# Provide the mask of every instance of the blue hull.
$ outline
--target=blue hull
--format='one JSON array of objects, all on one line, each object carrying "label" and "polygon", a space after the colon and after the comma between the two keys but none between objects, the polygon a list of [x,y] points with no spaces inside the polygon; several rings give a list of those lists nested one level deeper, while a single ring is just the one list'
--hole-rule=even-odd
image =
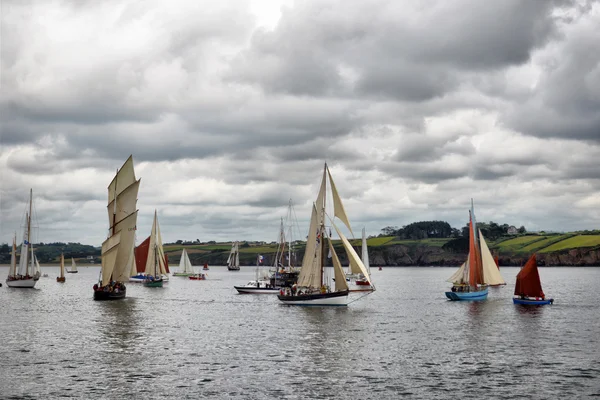
[{"label": "blue hull", "polygon": [[553,304],[553,299],[539,300],[533,300],[523,299],[513,298],[513,302],[514,304],[527,305],[542,305]]},{"label": "blue hull", "polygon": [[486,300],[488,293],[488,288],[484,288],[486,289],[474,292],[454,292],[450,291],[445,293],[448,298],[453,301],[471,301]]}]

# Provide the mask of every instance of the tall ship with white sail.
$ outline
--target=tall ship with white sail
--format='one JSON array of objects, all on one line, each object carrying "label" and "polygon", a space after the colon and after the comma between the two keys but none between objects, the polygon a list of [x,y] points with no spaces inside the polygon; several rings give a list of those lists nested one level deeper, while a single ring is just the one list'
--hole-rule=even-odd
[{"label": "tall ship with white sail", "polygon": [[232,246],[227,262],[227,266],[228,270],[233,271],[239,271],[240,269],[239,254],[239,242],[235,241],[232,245]]},{"label": "tall ship with white sail", "polygon": [[155,209],[154,218],[150,237],[149,248],[146,261],[144,286],[149,287],[163,287],[163,275],[167,274],[165,263],[165,257],[160,230],[157,217],[157,213]]},{"label": "tall ship with white sail", "polygon": [[98,283],[93,286],[95,300],[112,300],[126,298],[126,283],[130,275],[130,260],[134,243],[138,211],[136,207],[140,181],[135,175],[132,156],[130,156],[116,174],[108,187],[108,196],[107,207],[109,223],[109,231],[108,238],[102,243],[102,264],[101,273]]},{"label": "tall ship with white sail", "polygon": [[[279,300],[288,305],[315,306],[347,306],[349,289],[342,266],[331,241],[331,233],[327,234],[327,220],[331,221],[332,226],[341,240],[344,249],[351,263],[355,263],[363,275],[368,276],[368,272],[362,261],[348,240],[338,228],[334,222],[334,218],[342,222],[352,234],[351,227],[342,202],[327,165],[325,164],[321,183],[316,202],[313,204],[309,230],[301,269],[297,284],[282,294],[278,295]],[[328,256],[330,253],[333,266],[334,278],[334,288],[331,287],[329,279],[325,273],[325,269]],[[326,203],[327,181],[330,186],[333,204],[333,217],[327,214]]]}]

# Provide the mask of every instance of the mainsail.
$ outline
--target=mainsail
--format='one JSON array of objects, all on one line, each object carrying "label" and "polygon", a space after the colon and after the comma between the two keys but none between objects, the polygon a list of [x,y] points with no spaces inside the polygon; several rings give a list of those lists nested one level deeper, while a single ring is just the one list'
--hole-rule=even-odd
[{"label": "mainsail", "polygon": [[537,264],[536,257],[534,253],[517,275],[517,277],[514,294],[516,296],[523,296],[541,298],[545,298],[545,295],[542,289]]},{"label": "mainsail", "polygon": [[108,237],[102,245],[102,286],[108,285],[111,281],[122,282],[127,281],[129,276],[128,263],[134,241],[137,219],[137,211],[136,206],[140,180],[136,180],[133,165],[133,160],[131,155],[120,169],[108,187],[108,203],[107,208],[110,228]]},{"label": "mainsail", "polygon": [[507,284],[502,277],[495,261],[488,247],[484,237],[480,229],[479,231],[479,241],[481,248],[482,263],[483,269],[484,283],[491,285],[502,285]]},{"label": "mainsail", "polygon": [[158,224],[157,213],[155,209],[155,212],[149,244],[149,249],[145,267],[145,274],[155,276],[162,275],[166,275],[167,272],[165,268],[165,256],[163,248],[159,225]]},{"label": "mainsail", "polygon": [[191,262],[187,253],[185,249],[183,249],[182,252],[179,265],[179,273],[193,274],[194,272]]}]

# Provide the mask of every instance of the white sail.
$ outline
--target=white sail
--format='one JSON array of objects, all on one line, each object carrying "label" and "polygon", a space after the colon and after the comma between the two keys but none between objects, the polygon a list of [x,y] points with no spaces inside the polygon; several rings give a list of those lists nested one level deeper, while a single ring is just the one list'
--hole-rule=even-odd
[{"label": "white sail", "polygon": [[337,190],[328,167],[327,166],[327,171],[331,187],[334,209],[334,216],[341,220],[346,226],[349,230],[353,237],[354,236],[347,216],[343,205],[340,197]]},{"label": "white sail", "polygon": [[366,235],[365,229],[363,226],[362,233],[362,244],[361,249],[362,253],[361,255],[362,261],[365,267],[370,274],[370,265],[368,251]]},{"label": "white sail", "polygon": [[[19,262],[18,275],[24,276],[29,275],[29,271],[28,267],[29,263],[29,247],[27,227],[25,227],[24,235],[23,236],[23,240],[21,244],[20,258]],[[28,224],[29,219],[29,215],[30,214],[26,213],[26,224]]]},{"label": "white sail", "polygon": [[15,232],[15,236],[13,239],[13,243],[11,253],[11,261],[10,265],[9,274],[10,277],[14,277],[16,275],[17,267],[17,260],[16,255],[17,251],[16,240],[16,234]]},{"label": "white sail", "polygon": [[322,239],[319,225],[316,205],[313,205],[309,231],[301,270],[298,278],[297,285],[301,287],[306,287],[319,288],[322,283],[321,275],[322,251],[320,240]]},{"label": "white sail", "polygon": [[327,238],[330,252],[331,253],[334,272],[335,284],[335,291],[344,291],[349,289],[348,285],[345,278],[344,272],[338,257],[334,249],[331,241],[329,237]]},{"label": "white sail", "polygon": [[186,273],[193,274],[194,272],[191,262],[187,253],[185,249],[183,249],[179,265],[179,273]]},{"label": "white sail", "polygon": [[502,277],[495,261],[488,247],[484,237],[480,229],[479,231],[480,242],[481,250],[481,254],[483,266],[483,274],[484,282],[490,285],[502,285],[507,284]]},{"label": "white sail", "polygon": [[72,258],[71,267],[71,271],[76,272],[77,270],[77,266],[75,261],[73,257]]},{"label": "white sail", "polygon": [[110,237],[103,242],[102,247],[102,256],[101,260],[102,270],[102,286],[106,286],[109,282],[110,283],[115,264],[120,242],[121,232],[117,232],[116,234]]},{"label": "white sail", "polygon": [[131,277],[137,275],[137,268],[136,263],[134,246],[131,247],[130,256],[128,262],[128,266],[127,268],[129,272],[129,276]]},{"label": "white sail", "polygon": [[[37,258],[37,256],[33,255],[33,259],[35,260],[34,275],[39,277],[41,274],[41,268],[39,262]],[[32,255],[33,253],[33,246],[32,248]]]},{"label": "white sail", "polygon": [[451,277],[447,279],[447,282],[454,283],[462,283],[467,281],[465,279],[464,281],[465,269],[468,270],[468,258],[461,266]]},{"label": "white sail", "polygon": [[61,253],[60,262],[60,278],[64,278],[65,271],[64,258],[64,254]]},{"label": "white sail", "polygon": [[227,267],[235,269],[239,269],[239,244],[237,241],[232,244],[232,248],[228,257],[227,263]]},{"label": "white sail", "polygon": [[365,277],[370,276],[365,266],[356,252],[348,240],[340,231],[334,223],[333,224],[335,229],[342,241],[342,243],[345,249],[349,259],[353,262],[357,264],[361,272]]}]

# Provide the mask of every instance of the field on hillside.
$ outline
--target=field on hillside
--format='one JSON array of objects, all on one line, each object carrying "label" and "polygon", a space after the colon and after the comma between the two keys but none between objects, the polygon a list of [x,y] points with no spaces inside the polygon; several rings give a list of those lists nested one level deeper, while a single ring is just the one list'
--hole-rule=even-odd
[{"label": "field on hillside", "polygon": [[555,243],[539,251],[542,253],[553,252],[567,249],[583,247],[593,247],[600,246],[600,235],[577,235],[579,236],[570,237]]}]

